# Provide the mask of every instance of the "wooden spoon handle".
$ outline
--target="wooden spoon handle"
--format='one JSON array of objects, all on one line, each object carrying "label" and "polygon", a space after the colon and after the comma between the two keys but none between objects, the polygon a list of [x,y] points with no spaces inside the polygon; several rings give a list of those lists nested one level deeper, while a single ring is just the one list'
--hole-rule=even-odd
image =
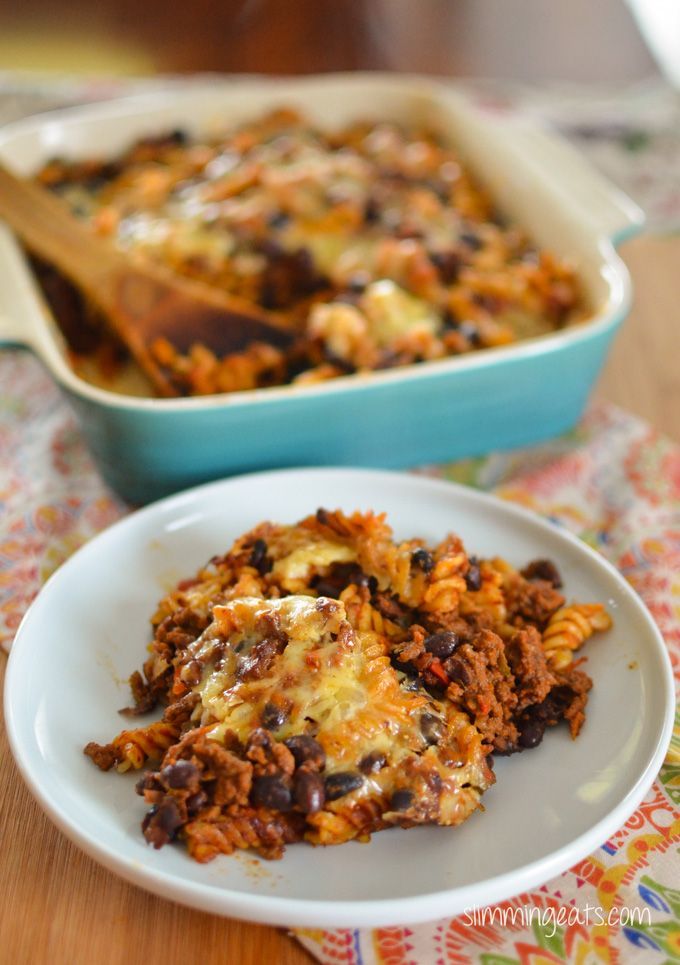
[{"label": "wooden spoon handle", "polygon": [[174,277],[168,270],[158,265],[137,263],[77,220],[63,202],[39,185],[16,177],[0,165],[0,214],[31,251],[54,266],[75,284],[91,303],[101,310],[109,326],[127,346],[162,395],[176,394],[176,390],[156,361],[152,348],[158,339],[167,339],[181,352],[188,352],[195,343],[204,344],[220,357],[242,349],[254,341],[268,342],[276,346],[288,347],[296,336],[287,320],[243,300],[213,289],[196,281]]},{"label": "wooden spoon handle", "polygon": [[126,259],[111,245],[96,236],[88,227],[77,220],[64,202],[39,185],[17,177],[0,164],[0,218],[4,219],[32,252],[53,265],[88,294],[96,294],[97,282],[122,269]]}]

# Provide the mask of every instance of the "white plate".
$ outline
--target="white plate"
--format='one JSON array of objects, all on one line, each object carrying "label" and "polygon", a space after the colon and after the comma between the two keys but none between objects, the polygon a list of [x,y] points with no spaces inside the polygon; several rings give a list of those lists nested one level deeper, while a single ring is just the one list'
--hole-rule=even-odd
[{"label": "white plate", "polygon": [[[672,728],[673,688],[669,662],[662,639],[637,596],[615,570],[580,542],[519,508],[453,484],[396,474],[344,469],[310,469],[257,474],[214,483],[162,501],[123,520],[84,547],[50,579],[24,619],[13,647],[6,683],[6,718],[13,753],[34,795],[58,827],[98,861],[125,878],[160,895],[214,913],[285,925],[376,926],[433,919],[506,898],[543,882],[587,855],[620,827],[641,800],[660,767]],[[221,857],[206,866],[191,861],[180,845],[155,851],[144,842],[139,826],[146,807],[133,790],[134,777],[99,772],[81,752],[87,740],[107,741],[125,725],[116,711],[129,700],[125,679],[141,664],[149,636],[148,620],[159,597],[180,577],[189,575],[212,555],[226,550],[234,537],[264,518],[291,523],[320,506],[386,510],[399,538],[418,535],[436,541],[451,529],[461,534],[470,552],[503,555],[516,565],[540,556],[553,558],[561,570],[569,597],[606,602],[616,622],[613,630],[593,640],[588,648],[588,669],[595,682],[582,735],[574,742],[562,727],[548,733],[540,748],[496,763],[498,783],[483,797],[486,809],[458,828],[397,829],[375,835],[371,843],[314,849],[303,844],[290,846],[281,862],[268,862],[244,855]]]}]

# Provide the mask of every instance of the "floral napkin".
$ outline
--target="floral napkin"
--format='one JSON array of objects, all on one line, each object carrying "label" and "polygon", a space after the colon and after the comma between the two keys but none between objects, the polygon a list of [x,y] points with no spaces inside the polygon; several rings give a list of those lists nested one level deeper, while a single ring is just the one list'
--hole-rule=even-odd
[{"label": "floral napkin", "polygon": [[[364,930],[297,930],[296,937],[323,963],[414,965],[478,962],[487,965],[680,961],[680,723],[665,764],[643,803],[622,829],[586,860],[539,888],[494,907],[483,921],[464,916],[417,926]],[[553,442],[520,452],[427,468],[429,474],[489,490],[550,517],[594,547],[618,567],[646,602],[668,645],[676,677],[680,683],[680,449],[637,418],[608,405],[592,406],[577,429]],[[8,650],[23,613],[45,579],[79,546],[130,509],[105,486],[86,450],[72,411],[38,361],[23,350],[0,349],[0,645]],[[553,120],[640,203],[655,226],[680,226],[680,190],[676,179],[680,155],[680,126],[669,123],[676,104],[666,89],[654,85],[635,88],[628,96],[592,96],[586,101],[573,90],[548,94],[475,85],[479,98],[499,110],[517,107]],[[118,82],[49,81],[0,73],[0,123],[60,104],[108,97],[130,88]]]}]

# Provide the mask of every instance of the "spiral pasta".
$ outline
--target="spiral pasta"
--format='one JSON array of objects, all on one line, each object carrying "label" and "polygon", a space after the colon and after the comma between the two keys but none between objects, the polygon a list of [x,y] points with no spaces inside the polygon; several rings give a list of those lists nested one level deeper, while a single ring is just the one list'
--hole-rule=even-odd
[{"label": "spiral pasta", "polygon": [[161,719],[145,727],[122,731],[112,742],[117,758],[117,770],[122,773],[132,768],[138,770],[149,761],[160,761],[168,749],[178,740],[180,728]]},{"label": "spiral pasta", "polygon": [[574,651],[578,650],[594,632],[605,631],[611,627],[613,621],[601,603],[575,604],[559,609],[551,618],[543,633],[543,645],[550,666],[555,670],[562,670],[572,662]]}]

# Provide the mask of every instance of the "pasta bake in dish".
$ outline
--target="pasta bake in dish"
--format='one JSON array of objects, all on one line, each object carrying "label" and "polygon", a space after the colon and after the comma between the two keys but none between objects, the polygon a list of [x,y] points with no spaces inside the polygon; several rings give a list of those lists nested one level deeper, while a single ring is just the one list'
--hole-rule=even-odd
[{"label": "pasta bake in dish", "polygon": [[[548,333],[587,317],[581,289],[570,264],[535,246],[518,226],[505,222],[454,149],[434,132],[386,122],[356,123],[341,130],[323,131],[291,109],[279,109],[213,138],[195,139],[180,131],[136,141],[124,154],[110,161],[51,161],[39,173],[41,182],[60,194],[96,231],[132,254],[154,259],[175,271],[282,314],[299,337],[290,350],[255,342],[241,352],[219,359],[205,345],[195,344],[186,355],[164,339],[151,347],[179,395],[201,395],[291,383],[302,385],[346,375],[444,358]],[[88,377],[94,317],[67,284],[49,272],[42,278],[58,319],[72,342],[76,370]],[[106,340],[95,349],[110,368],[119,350]]]},{"label": "pasta bake in dish", "polygon": [[590,680],[573,655],[592,634],[612,624],[601,603],[566,603],[554,563],[536,559],[520,572],[500,558],[476,559],[453,534],[432,547],[417,539],[396,542],[383,515],[320,510],[295,525],[261,524],[162,599],[153,618],[154,639],[142,671],[131,675],[134,706],[122,712],[132,717],[164,706],[161,720],[123,731],[108,744],[89,743],[84,750],[101,769],[125,771],[150,765],[136,786],[149,808],[142,825],[145,838],[157,848],[175,839],[184,841],[192,858],[205,863],[220,853],[252,848],[265,857],[279,857],[287,843],[337,844],[397,825],[459,825],[480,806],[481,795],[494,783],[493,754],[512,754],[539,745],[546,728],[566,721],[574,738],[582,727]]}]

